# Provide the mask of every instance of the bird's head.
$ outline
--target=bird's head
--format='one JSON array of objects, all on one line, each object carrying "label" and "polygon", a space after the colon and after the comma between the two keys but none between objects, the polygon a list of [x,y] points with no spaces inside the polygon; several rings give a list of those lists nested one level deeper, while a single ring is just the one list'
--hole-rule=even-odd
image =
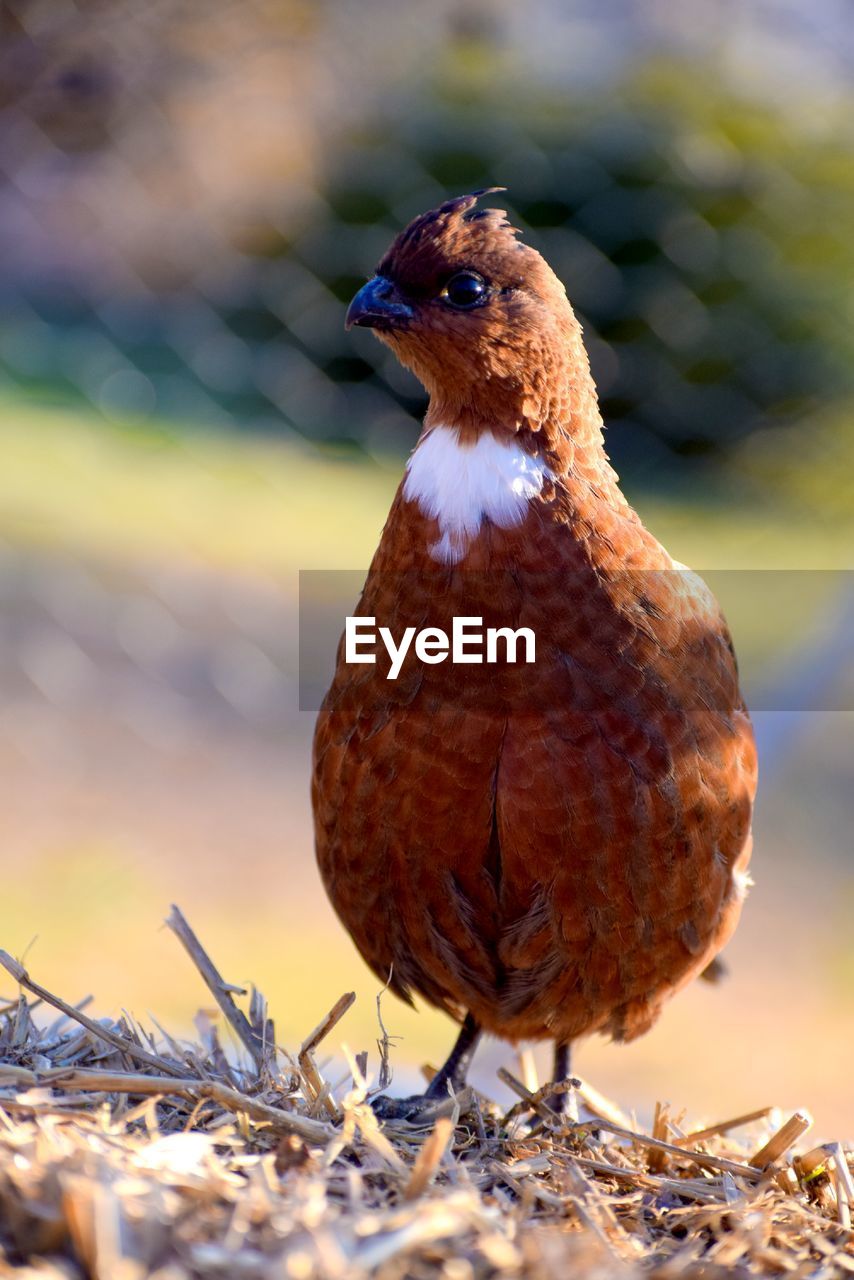
[{"label": "bird's head", "polygon": [[540,429],[570,352],[579,349],[586,369],[580,331],[561,283],[538,252],[520,241],[502,209],[477,207],[478,198],[500,187],[450,200],[416,218],[399,234],[379,264],[375,276],[357,292],[347,311],[346,326],[370,327],[416,375],[431,395],[429,418],[475,432],[487,421],[492,429],[517,430],[524,426]]}]

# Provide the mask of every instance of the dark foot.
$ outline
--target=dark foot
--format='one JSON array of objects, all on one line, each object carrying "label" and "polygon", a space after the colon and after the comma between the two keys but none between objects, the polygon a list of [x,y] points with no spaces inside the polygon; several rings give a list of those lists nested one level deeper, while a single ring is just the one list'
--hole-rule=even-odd
[{"label": "dark foot", "polygon": [[411,1124],[432,1125],[439,1117],[452,1114],[457,1104],[463,1112],[471,1105],[473,1094],[465,1085],[466,1074],[481,1034],[480,1028],[471,1014],[467,1014],[456,1042],[445,1064],[433,1078],[424,1094],[405,1098],[393,1098],[382,1094],[370,1103],[378,1117],[383,1120],[401,1120]]},{"label": "dark foot", "polygon": [[[571,1079],[571,1046],[568,1042],[556,1043],[552,1082],[556,1085],[569,1086]],[[569,1088],[565,1087],[551,1094],[546,1105],[558,1115],[562,1116],[567,1113],[569,1105]]]},{"label": "dark foot", "polygon": [[456,1042],[446,1062],[433,1078],[425,1092],[426,1097],[437,1100],[447,1098],[450,1086],[452,1092],[456,1094],[464,1087],[468,1070],[481,1035],[480,1028],[471,1014],[467,1014]]},{"label": "dark foot", "polygon": [[380,1095],[371,1100],[371,1106],[380,1121],[401,1122],[418,1127],[432,1127],[439,1118],[453,1115],[455,1107],[459,1107],[461,1114],[466,1114],[475,1099],[471,1089],[464,1087],[455,1095],[448,1094],[443,1098],[433,1098],[425,1094],[402,1098]]}]

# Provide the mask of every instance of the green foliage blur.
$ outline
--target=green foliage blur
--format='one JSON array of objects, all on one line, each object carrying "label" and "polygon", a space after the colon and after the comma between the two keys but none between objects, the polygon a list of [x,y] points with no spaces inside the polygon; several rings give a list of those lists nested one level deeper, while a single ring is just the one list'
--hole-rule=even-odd
[{"label": "green foliage blur", "polygon": [[[93,405],[109,418],[174,422],[278,434],[376,456],[406,452],[425,406],[421,389],[367,333],[344,334],[342,309],[397,230],[413,215],[450,194],[501,184],[514,221],[554,265],[583,321],[615,461],[631,485],[658,485],[686,472],[719,484],[736,474],[783,486],[791,483],[799,430],[810,429],[810,468],[797,459],[798,484],[844,468],[851,455],[852,351],[848,282],[854,269],[854,183],[850,162],[850,103],[842,101],[819,121],[785,103],[748,95],[722,79],[714,59],[652,53],[597,83],[538,83],[484,25],[459,23],[430,52],[424,73],[406,85],[390,74],[369,94],[337,108],[333,128],[314,137],[300,111],[260,157],[235,146],[227,197],[209,187],[211,207],[239,203],[238,217],[222,216],[206,241],[203,187],[179,212],[190,242],[198,223],[198,254],[134,239],[131,204],[142,228],[159,184],[177,204],[183,177],[165,162],[152,174],[151,155],[166,142],[181,156],[190,125],[176,106],[199,92],[200,72],[216,82],[215,37],[200,27],[180,45],[186,63],[135,85],[115,42],[60,61],[48,96],[17,72],[4,111],[38,130],[69,173],[116,161],[125,167],[113,184],[134,194],[126,207],[109,207],[109,189],[84,193],[92,223],[85,253],[79,237],[51,262],[33,250],[1,266],[0,374],[8,389]],[[232,70],[257,83],[258,114],[272,111],[287,89],[266,83],[258,49],[237,47]],[[45,224],[63,212],[62,196],[24,185],[25,207]],[[7,31],[8,65],[41,47],[25,29]],[[313,72],[311,45],[291,32],[283,67],[303,54]],[[211,118],[195,146],[216,152],[224,126]],[[64,227],[50,230],[59,243],[75,221],[72,182]],[[20,187],[21,155],[4,166]],[[126,28],[138,21],[118,5]]]},{"label": "green foliage blur", "polygon": [[[583,321],[613,453],[634,475],[681,457],[727,457],[739,441],[754,432],[792,424],[844,397],[852,355],[851,329],[846,319],[854,246],[846,230],[854,217],[854,187],[842,137],[802,137],[773,109],[710,90],[710,74],[671,63],[648,66],[602,98],[533,93],[511,105],[493,75],[479,92],[467,92],[466,60],[462,56],[433,99],[360,134],[331,172],[327,192],[331,224],[316,234],[306,258],[319,273],[335,237],[374,243],[365,226],[394,226],[395,210],[414,208],[412,168],[428,175],[442,191],[460,192],[501,182],[515,220],[566,282],[572,300]],[[400,387],[386,360],[365,342],[360,361],[345,358],[334,338],[320,357],[333,375],[389,388],[403,407],[417,415],[420,397]],[[359,283],[356,272],[330,276],[329,285],[343,303]]]}]

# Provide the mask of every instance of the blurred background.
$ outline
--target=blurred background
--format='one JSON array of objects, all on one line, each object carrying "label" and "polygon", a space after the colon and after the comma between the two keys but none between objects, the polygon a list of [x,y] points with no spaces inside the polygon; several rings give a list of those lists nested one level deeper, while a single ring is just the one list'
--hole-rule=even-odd
[{"label": "blurred background", "polygon": [[[340,1032],[355,1050],[374,1046],[376,986],[327,906],[314,868],[307,789],[313,715],[298,706],[297,600],[299,570],[366,568],[425,404],[419,387],[366,332],[343,333],[344,306],[405,220],[448,195],[500,183],[513,219],[560,273],[582,319],[606,417],[610,453],[644,519],[677,557],[707,572],[724,601],[753,683],[762,768],[753,889],[722,986],[694,985],[645,1040],[623,1049],[591,1041],[578,1052],[578,1070],[642,1116],[661,1098],[710,1118],[771,1103],[811,1108],[823,1134],[853,1133],[854,692],[851,567],[854,526],[854,165],[854,36],[844,0],[572,0],[440,0],[417,6],[384,0],[212,0],[136,5],[127,0],[4,0],[0,23],[0,944],[71,1001],[93,992],[98,1014],[153,1013],[175,1033],[186,1032],[205,993],[160,921],[177,900],[232,982],[256,981],[270,999],[280,1042],[293,1048],[346,988],[360,997]],[[444,1057],[452,1030],[440,1016],[386,1001],[385,1022],[396,1041],[397,1087],[413,1087],[419,1061]],[[511,1052],[493,1044],[479,1056],[476,1081],[494,1094],[494,1069]]]}]

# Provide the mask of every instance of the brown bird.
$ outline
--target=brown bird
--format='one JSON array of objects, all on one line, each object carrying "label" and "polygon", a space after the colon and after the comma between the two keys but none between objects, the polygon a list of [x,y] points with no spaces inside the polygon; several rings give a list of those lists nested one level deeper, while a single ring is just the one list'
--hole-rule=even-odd
[{"label": "brown bird", "polygon": [[[424,428],[396,494],[357,608],[362,646],[349,654],[342,638],[336,671],[317,720],[312,788],[318,863],[332,903],[370,968],[406,1000],[416,993],[463,1023],[457,1044],[425,1095],[435,1100],[460,1087],[480,1034],[555,1041],[555,1081],[568,1077],[570,1042],[597,1030],[629,1041],[653,1026],[664,1000],[708,967],[736,927],[746,887],[757,764],[727,624],[705,584],[673,561],[624,499],[603,447],[602,423],[580,328],[561,284],[540,254],[520,241],[501,210],[475,207],[482,192],[449,201],[417,218],[399,236],[349,307],[346,324],[370,327],[430,393]],[[452,636],[455,617],[469,636],[455,663],[441,635]],[[488,628],[517,630],[515,663],[506,631],[488,648]],[[384,626],[399,663],[381,640],[365,645]],[[401,657],[406,627],[417,633]]]}]

